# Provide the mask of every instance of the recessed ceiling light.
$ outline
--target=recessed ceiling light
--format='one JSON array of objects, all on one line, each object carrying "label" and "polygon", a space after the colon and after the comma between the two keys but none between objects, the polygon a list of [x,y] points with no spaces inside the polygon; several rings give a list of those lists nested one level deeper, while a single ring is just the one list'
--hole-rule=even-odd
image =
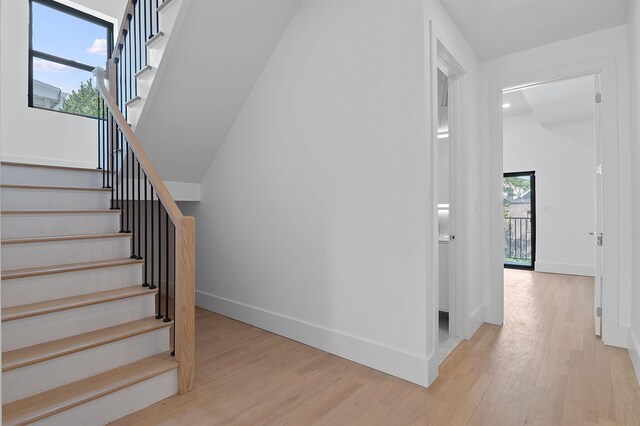
[{"label": "recessed ceiling light", "polygon": [[447,138],[449,137],[449,133],[438,133],[437,136],[438,139],[442,139]]},{"label": "recessed ceiling light", "polygon": [[512,105],[509,103],[505,103],[501,106],[504,108],[505,108],[505,109],[510,107]]}]

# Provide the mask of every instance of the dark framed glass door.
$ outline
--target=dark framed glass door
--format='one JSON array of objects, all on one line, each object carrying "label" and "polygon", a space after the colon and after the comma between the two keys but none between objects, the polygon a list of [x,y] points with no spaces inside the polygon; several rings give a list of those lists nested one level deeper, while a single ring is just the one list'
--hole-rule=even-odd
[{"label": "dark framed glass door", "polygon": [[504,268],[510,268],[534,270],[535,262],[536,240],[535,171],[524,171],[504,173],[503,184],[504,252]]}]

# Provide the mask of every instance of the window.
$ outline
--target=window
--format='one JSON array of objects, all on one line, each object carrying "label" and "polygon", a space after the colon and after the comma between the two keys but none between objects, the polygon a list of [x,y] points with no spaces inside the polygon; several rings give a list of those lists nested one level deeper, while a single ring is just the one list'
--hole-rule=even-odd
[{"label": "window", "polygon": [[79,11],[51,0],[30,0],[29,94],[29,106],[90,117],[98,118],[98,92],[93,81],[92,74],[93,69],[98,66],[105,66],[107,60],[111,55],[113,43],[113,25],[96,17]]}]

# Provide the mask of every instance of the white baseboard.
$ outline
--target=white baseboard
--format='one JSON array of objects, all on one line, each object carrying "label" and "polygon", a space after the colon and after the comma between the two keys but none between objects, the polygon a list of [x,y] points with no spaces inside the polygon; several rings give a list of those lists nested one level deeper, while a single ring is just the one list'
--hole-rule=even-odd
[{"label": "white baseboard", "polygon": [[629,328],[628,350],[634,369],[638,383],[640,383],[640,342],[637,335],[634,332],[632,328]]},{"label": "white baseboard", "polygon": [[572,275],[589,276],[595,276],[595,267],[590,265],[572,264],[568,264],[549,262],[545,262],[535,261],[535,271],[538,272],[552,273]]},{"label": "white baseboard", "polygon": [[485,306],[481,305],[471,313],[468,328],[465,332],[463,338],[467,340],[471,338],[479,328],[485,321]]},{"label": "white baseboard", "polygon": [[203,308],[260,328],[320,349],[333,354],[417,384],[423,386],[428,386],[437,376],[438,360],[436,355],[426,358],[374,342],[306,322],[280,314],[199,291],[196,291],[196,305]]},{"label": "white baseboard", "polygon": [[500,312],[497,312],[497,309],[490,305],[483,305],[484,315],[484,322],[491,324],[498,325],[503,325],[503,321],[504,319]]}]

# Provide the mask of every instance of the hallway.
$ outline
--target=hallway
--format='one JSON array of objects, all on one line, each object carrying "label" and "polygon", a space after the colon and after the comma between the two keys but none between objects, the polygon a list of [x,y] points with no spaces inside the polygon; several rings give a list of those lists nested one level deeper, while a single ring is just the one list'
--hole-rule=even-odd
[{"label": "hallway", "polygon": [[197,311],[196,389],[187,395],[173,397],[114,423],[118,425],[139,424],[157,425],[262,424],[354,424],[511,425],[531,424],[544,425],[640,425],[640,392],[627,351],[603,345],[593,332],[592,302],[592,279],[583,277],[505,270],[505,325],[501,327],[484,324],[471,340],[461,342],[442,365],[439,378],[426,390],[418,386],[293,341],[201,309]]}]

